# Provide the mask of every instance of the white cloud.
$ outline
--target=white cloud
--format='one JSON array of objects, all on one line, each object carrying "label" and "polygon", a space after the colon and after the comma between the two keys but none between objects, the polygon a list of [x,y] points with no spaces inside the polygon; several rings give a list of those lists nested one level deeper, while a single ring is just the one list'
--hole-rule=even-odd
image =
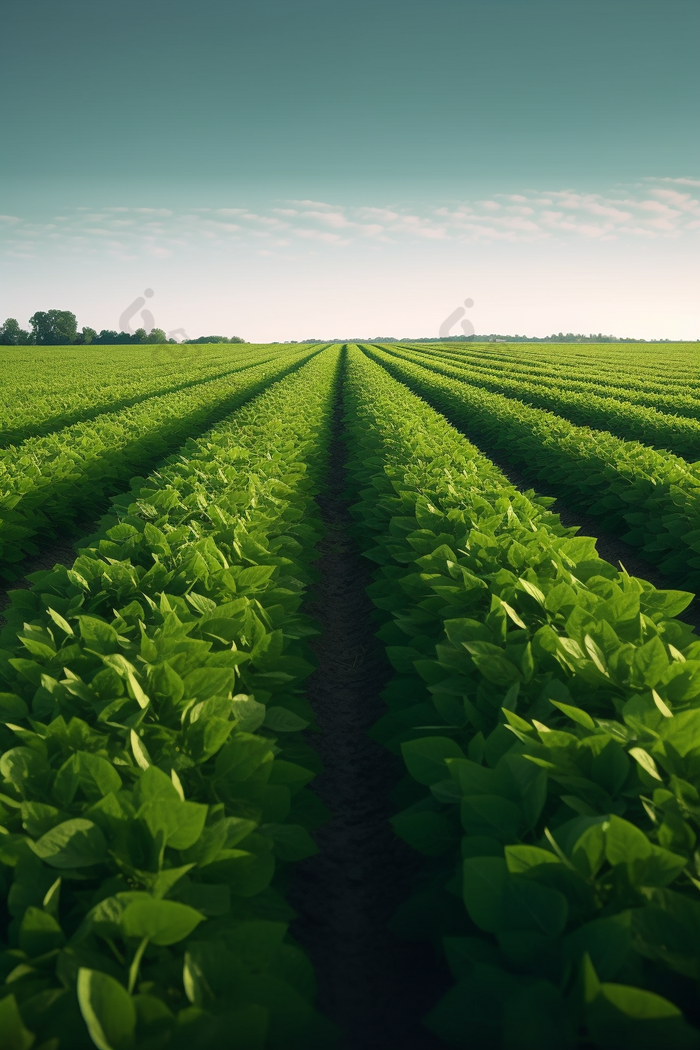
[{"label": "white cloud", "polygon": [[120,258],[165,258],[205,243],[218,251],[261,251],[261,239],[275,246],[277,254],[289,259],[299,257],[293,253],[345,247],[354,243],[374,244],[377,251],[390,244],[469,243],[557,240],[606,241],[617,239],[640,239],[696,237],[700,226],[700,203],[693,191],[700,181],[686,177],[649,179],[605,193],[582,192],[572,187],[499,194],[476,200],[436,201],[433,205],[383,204],[355,206],[312,200],[274,201],[253,211],[232,201],[230,207],[210,208],[195,207],[179,213],[167,208],[109,206],[101,209],[78,207],[48,223],[31,222],[18,216],[0,216],[0,229],[7,230],[5,253],[22,251],[20,244],[30,241],[39,248],[42,242],[52,242],[63,251],[90,253],[120,252]]}]

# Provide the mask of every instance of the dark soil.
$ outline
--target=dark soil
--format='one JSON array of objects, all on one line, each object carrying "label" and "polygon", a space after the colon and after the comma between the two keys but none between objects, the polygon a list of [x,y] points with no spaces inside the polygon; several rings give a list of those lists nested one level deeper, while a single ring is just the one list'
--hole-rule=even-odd
[{"label": "dark soil", "polygon": [[388,821],[394,810],[388,795],[403,774],[399,762],[367,736],[367,731],[386,709],[378,694],[392,672],[373,633],[372,606],[365,590],[370,574],[369,563],[363,562],[351,535],[351,518],[344,492],[345,480],[341,402],[338,398],[328,480],[318,501],[327,531],[316,565],[322,577],[306,610],[319,621],[322,633],[313,644],[319,668],[308,681],[308,695],[322,733],[311,740],[323,762],[325,772],[314,781],[314,788],[333,816],[315,835],[321,854],[298,865],[290,901],[300,914],[291,931],[312,958],[319,985],[318,1008],[342,1029],[342,1050],[432,1050],[442,1045],[422,1027],[420,1018],[432,1007],[449,983],[429,945],[405,942],[385,928],[398,904],[407,898],[421,858],[395,835]]},{"label": "dark soil", "polygon": [[[8,591],[31,588],[31,583],[26,577],[32,573],[53,568],[57,564],[72,565],[78,553],[68,537],[48,544],[35,556],[28,557],[17,568],[23,573],[21,577],[9,583],[4,583],[0,590],[0,628],[6,623],[3,613],[9,602]],[[80,531],[89,534],[89,524],[83,530],[82,525]]]},{"label": "dark soil", "polygon": [[[578,535],[596,537],[596,546],[600,556],[616,566],[621,563],[629,574],[647,580],[659,589],[679,589],[679,585],[662,574],[654,564],[641,557],[636,549],[614,534],[601,531],[599,522],[595,517],[567,507],[563,499],[557,497],[556,487],[550,487],[538,480],[534,483],[504,458],[503,450],[488,449],[476,442],[470,437],[470,441],[498,466],[511,483],[524,492],[533,487],[539,494],[556,497],[556,502],[549,508],[559,515],[564,526],[579,526]],[[692,603],[678,618],[700,631],[700,597],[696,597]]]}]

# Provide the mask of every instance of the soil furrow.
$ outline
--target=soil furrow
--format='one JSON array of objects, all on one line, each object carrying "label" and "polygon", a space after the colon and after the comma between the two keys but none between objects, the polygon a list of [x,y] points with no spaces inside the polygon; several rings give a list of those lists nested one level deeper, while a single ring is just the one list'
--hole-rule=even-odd
[{"label": "soil furrow", "polygon": [[312,785],[333,816],[315,835],[321,854],[298,865],[291,902],[300,914],[291,929],[314,962],[319,986],[318,1007],[343,1030],[342,1050],[428,1050],[441,1045],[419,1022],[449,982],[430,945],[407,942],[389,932],[387,925],[397,905],[409,895],[412,881],[421,863],[417,854],[396,837],[388,820],[394,811],[388,794],[403,774],[399,762],[367,736],[367,731],[386,709],[379,694],[391,673],[380,644],[373,636],[372,605],[365,591],[372,569],[361,557],[351,533],[352,520],[346,495],[345,448],[342,439],[342,399],[339,391],[327,482],[318,501],[326,530],[316,565],[322,577],[307,609],[320,623],[321,633],[313,645],[319,667],[308,681],[308,693],[321,733],[310,740],[323,761],[324,771]]}]

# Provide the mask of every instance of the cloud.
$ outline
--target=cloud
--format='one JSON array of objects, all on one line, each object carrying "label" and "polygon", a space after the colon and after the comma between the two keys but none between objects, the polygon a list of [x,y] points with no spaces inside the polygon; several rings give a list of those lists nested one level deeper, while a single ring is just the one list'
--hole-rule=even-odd
[{"label": "cloud", "polygon": [[382,250],[385,245],[439,243],[571,241],[697,237],[700,226],[700,201],[693,191],[700,186],[700,180],[687,177],[648,179],[604,193],[583,192],[574,186],[544,189],[417,205],[380,202],[359,206],[312,200],[276,200],[253,211],[234,200],[229,206],[216,208],[193,207],[179,212],[167,208],[113,206],[76,208],[46,224],[15,216],[0,216],[5,254],[25,252],[28,241],[39,251],[43,242],[68,253],[120,253],[118,258],[165,258],[192,250],[198,243],[222,253],[233,249],[258,253],[274,246],[274,254],[287,259],[298,258],[300,252],[341,250],[355,243]]}]

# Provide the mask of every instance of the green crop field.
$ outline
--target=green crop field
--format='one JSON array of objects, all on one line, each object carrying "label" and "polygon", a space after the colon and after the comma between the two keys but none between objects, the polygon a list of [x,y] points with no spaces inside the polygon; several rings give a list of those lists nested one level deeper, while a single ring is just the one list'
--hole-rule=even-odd
[{"label": "green crop field", "polygon": [[695,593],[700,587],[700,373],[697,344],[437,343],[0,347],[0,612],[0,1050],[312,1050],[335,1047],[360,1023],[343,1004],[343,987],[352,979],[365,1006],[356,1050],[456,1047],[507,1050],[700,1049],[700,641]]}]

